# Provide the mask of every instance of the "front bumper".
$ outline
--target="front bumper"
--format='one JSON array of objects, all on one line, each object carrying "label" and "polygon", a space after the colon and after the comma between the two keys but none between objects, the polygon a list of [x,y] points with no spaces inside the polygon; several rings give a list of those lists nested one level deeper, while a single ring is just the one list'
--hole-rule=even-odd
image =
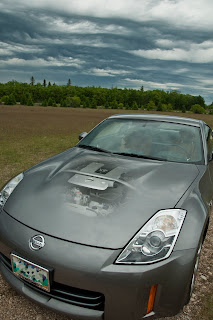
[{"label": "front bumper", "polygon": [[[116,265],[113,263],[122,250],[114,250],[91,247],[65,241],[43,234],[46,244],[41,250],[33,251],[29,248],[29,239],[33,236],[40,234],[39,231],[29,228],[18,222],[3,211],[0,214],[0,250],[1,256],[0,265],[1,271],[6,280],[17,290],[34,301],[42,305],[50,308],[56,311],[65,313],[71,316],[73,320],[94,319],[116,320],[120,318],[124,320],[132,320],[146,318],[150,319],[177,314],[187,301],[190,282],[194,259],[196,253],[196,249],[185,250],[173,252],[171,256],[166,260],[148,265]],[[46,266],[53,269],[53,284],[85,290],[89,292],[99,292],[104,298],[104,306],[103,310],[98,310],[91,308],[83,307],[53,296],[48,296],[45,292],[36,290],[34,287],[19,279],[14,275],[5,261],[9,259],[12,250],[24,258],[39,265]],[[151,286],[158,283],[158,287],[153,312],[146,315],[148,301]]]}]

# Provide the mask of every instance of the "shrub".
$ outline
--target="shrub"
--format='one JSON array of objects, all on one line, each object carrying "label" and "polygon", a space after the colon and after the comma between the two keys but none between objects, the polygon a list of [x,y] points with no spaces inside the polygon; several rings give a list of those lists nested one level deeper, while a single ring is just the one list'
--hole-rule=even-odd
[{"label": "shrub", "polygon": [[194,104],[191,108],[190,111],[194,113],[201,114],[205,114],[206,112],[206,111],[203,107],[198,104]]},{"label": "shrub", "polygon": [[60,107],[65,107],[65,102],[66,101],[62,100],[60,102]]},{"label": "shrub", "polygon": [[119,103],[118,106],[119,109],[123,109],[124,108],[124,104],[123,103]]},{"label": "shrub", "polygon": [[5,105],[15,105],[16,104],[16,100],[13,94],[9,94],[11,95],[5,97]]},{"label": "shrub", "polygon": [[133,110],[138,110],[138,105],[136,101],[134,101],[131,108]]},{"label": "shrub", "polygon": [[173,109],[171,104],[170,103],[168,104],[159,104],[158,108],[157,106],[157,111],[172,111]]},{"label": "shrub", "polygon": [[106,101],[104,105],[105,110],[106,109],[109,109],[110,107],[110,105],[108,101]]},{"label": "shrub", "polygon": [[73,96],[75,97],[71,97],[70,100],[70,106],[74,108],[76,108],[80,107],[81,101],[81,99],[77,96]]},{"label": "shrub", "polygon": [[50,96],[47,103],[48,106],[53,106],[53,100]]},{"label": "shrub", "polygon": [[156,106],[155,107],[155,103],[151,100],[150,100],[146,107],[147,110],[154,110]]},{"label": "shrub", "polygon": [[22,94],[20,101],[20,104],[23,105],[27,105],[27,99],[28,101],[26,94],[24,94],[26,93]]},{"label": "shrub", "polygon": [[118,104],[117,100],[112,100],[114,101],[110,102],[110,108],[113,109],[118,109]]},{"label": "shrub", "polygon": [[70,107],[71,101],[70,97],[68,95],[65,99],[65,100],[62,101],[61,104],[62,107]]},{"label": "shrub", "polygon": [[166,106],[167,110],[168,111],[173,111],[173,107],[171,103],[170,103],[166,105],[167,107]]},{"label": "shrub", "polygon": [[46,99],[44,100],[43,100],[41,105],[45,107],[48,106],[48,103]]},{"label": "shrub", "polygon": [[29,96],[27,102],[27,106],[34,106],[34,103],[31,96]]}]

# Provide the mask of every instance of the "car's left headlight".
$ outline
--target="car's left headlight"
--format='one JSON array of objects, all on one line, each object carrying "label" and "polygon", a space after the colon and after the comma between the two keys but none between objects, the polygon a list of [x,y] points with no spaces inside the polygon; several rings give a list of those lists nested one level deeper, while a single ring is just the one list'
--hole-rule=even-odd
[{"label": "car's left headlight", "polygon": [[9,197],[18,184],[20,183],[24,176],[23,173],[21,173],[15,177],[6,184],[0,193],[0,207],[3,207]]},{"label": "car's left headlight", "polygon": [[186,215],[186,211],[181,209],[169,209],[165,210],[162,210],[156,213],[140,230],[133,238],[122,252],[117,259],[115,263],[118,264],[146,264],[156,262],[164,259],[169,257],[173,249],[180,231]]}]

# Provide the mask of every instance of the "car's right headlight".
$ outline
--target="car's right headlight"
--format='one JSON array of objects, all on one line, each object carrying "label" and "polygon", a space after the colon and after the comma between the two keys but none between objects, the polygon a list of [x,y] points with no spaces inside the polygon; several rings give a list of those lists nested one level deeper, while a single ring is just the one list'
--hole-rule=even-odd
[{"label": "car's right headlight", "polygon": [[6,184],[0,193],[0,207],[3,207],[9,197],[18,184],[20,183],[24,176],[23,173],[21,173],[15,177]]},{"label": "car's right headlight", "polygon": [[164,259],[169,257],[173,249],[180,231],[186,215],[186,211],[181,209],[166,209],[158,212],[147,222],[133,238],[122,252],[117,259],[115,263],[118,264],[146,264],[156,262]]}]

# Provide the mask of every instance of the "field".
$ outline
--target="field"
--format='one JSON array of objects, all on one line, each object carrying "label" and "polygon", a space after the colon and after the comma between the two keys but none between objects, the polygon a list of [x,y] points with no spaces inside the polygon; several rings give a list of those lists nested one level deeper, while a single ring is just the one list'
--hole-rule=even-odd
[{"label": "field", "polygon": [[[112,114],[127,112],[122,110],[80,109],[44,107],[8,106],[0,105],[0,189],[10,178],[40,161],[73,146],[77,143],[79,132],[88,131],[103,119]],[[212,247],[213,241],[210,232],[212,233],[212,221],[204,249],[205,257],[202,255],[200,272],[192,301],[182,315],[169,319],[203,319],[208,320],[213,319],[213,273],[212,268],[213,262]],[[16,319],[13,312],[17,312],[17,319],[68,319],[65,317],[56,315],[39,307],[33,308],[34,305],[18,295],[4,282],[0,275],[0,313],[7,315],[0,319]],[[189,113],[168,113],[167,114],[191,117],[203,120],[213,128],[213,115],[197,115]],[[25,318],[26,313],[23,310],[25,304],[27,309],[33,309],[32,316]],[[11,314],[8,308],[8,302],[10,304]]]}]

